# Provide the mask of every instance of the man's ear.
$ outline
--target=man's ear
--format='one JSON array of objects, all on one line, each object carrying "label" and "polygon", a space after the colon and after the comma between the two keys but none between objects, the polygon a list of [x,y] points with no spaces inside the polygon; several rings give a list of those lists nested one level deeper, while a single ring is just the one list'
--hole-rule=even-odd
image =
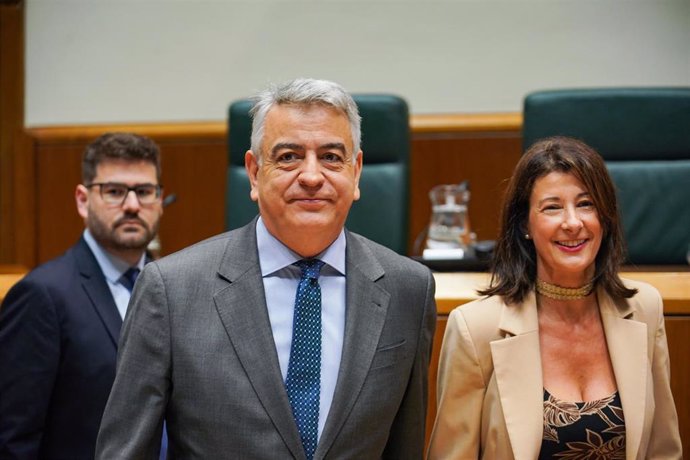
[{"label": "man's ear", "polygon": [[253,201],[258,202],[258,173],[259,167],[258,160],[255,154],[249,149],[245,154],[245,167],[249,180],[251,189],[250,190],[250,196]]},{"label": "man's ear", "polygon": [[354,201],[359,200],[361,194],[359,187],[359,182],[361,175],[362,168],[363,162],[363,152],[360,150],[357,154],[357,158],[355,162],[354,170],[355,174],[355,182],[354,197]]},{"label": "man's ear", "polygon": [[89,196],[88,189],[84,185],[80,184],[76,186],[75,194],[75,198],[78,214],[85,220],[88,216],[88,204]]}]

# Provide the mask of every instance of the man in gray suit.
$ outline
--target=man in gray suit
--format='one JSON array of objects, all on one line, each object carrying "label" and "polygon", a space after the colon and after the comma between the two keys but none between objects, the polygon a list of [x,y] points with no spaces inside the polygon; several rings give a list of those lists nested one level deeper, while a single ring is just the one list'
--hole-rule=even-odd
[{"label": "man in gray suit", "polygon": [[147,266],[138,280],[123,329],[116,378],[99,433],[97,459],[155,458],[164,418],[167,422],[170,458],[322,459],[327,458],[423,458],[428,368],[435,321],[434,281],[427,268],[343,228],[351,203],[359,198],[358,184],[362,166],[360,120],[354,100],[339,85],[327,81],[299,79],[260,93],[254,106],[251,148],[244,157],[253,199],[259,203],[260,215],[245,227],[217,236]]}]

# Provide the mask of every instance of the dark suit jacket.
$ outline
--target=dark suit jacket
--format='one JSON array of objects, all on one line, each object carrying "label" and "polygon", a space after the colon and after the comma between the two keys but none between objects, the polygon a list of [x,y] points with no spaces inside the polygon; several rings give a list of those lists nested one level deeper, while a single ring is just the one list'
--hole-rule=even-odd
[{"label": "dark suit jacket", "polygon": [[98,428],[115,373],[116,347],[122,321],[99,265],[84,240],[78,242],[62,256],[35,269],[9,291],[0,310],[0,458],[93,459]]},{"label": "dark suit jacket", "polygon": [[[282,379],[267,311],[257,251],[254,223],[211,239],[148,265],[138,280],[123,331],[116,379],[103,419],[97,447],[97,459],[154,458],[163,417],[167,420],[170,458],[199,459],[231,458],[272,459],[305,458]],[[315,454],[315,459],[332,458],[422,458],[427,395],[427,371],[435,322],[434,281],[428,269],[362,237],[348,232],[346,259],[346,318],[343,352],[333,402]]]}]

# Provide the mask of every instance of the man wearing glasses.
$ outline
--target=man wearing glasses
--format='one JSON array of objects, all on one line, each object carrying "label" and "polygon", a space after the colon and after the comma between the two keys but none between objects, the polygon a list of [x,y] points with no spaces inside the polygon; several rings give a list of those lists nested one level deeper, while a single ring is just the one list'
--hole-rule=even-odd
[{"label": "man wearing glasses", "polygon": [[62,256],[39,266],[9,291],[0,310],[0,458],[47,458],[92,459],[101,418],[114,378],[118,339],[134,281],[146,261],[146,248],[157,232],[162,211],[159,149],[151,139],[129,133],[108,133],[98,138],[86,148],[82,161],[82,184],[77,185],[75,195],[78,213],[84,220],[86,229],[79,241]]}]

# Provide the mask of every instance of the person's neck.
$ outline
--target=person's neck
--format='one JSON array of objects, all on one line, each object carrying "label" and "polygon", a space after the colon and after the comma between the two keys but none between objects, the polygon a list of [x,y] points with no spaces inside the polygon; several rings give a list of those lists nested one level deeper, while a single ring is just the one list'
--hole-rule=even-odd
[{"label": "person's neck", "polygon": [[304,259],[309,259],[315,257],[330,247],[337,238],[341,231],[337,232],[329,235],[322,233],[302,234],[297,238],[291,238],[284,240],[272,233],[273,236],[284,245]]},{"label": "person's neck", "polygon": [[594,320],[598,320],[599,314],[596,293],[593,292],[585,298],[579,299],[559,300],[550,298],[537,294],[538,313],[541,320],[559,322],[566,322],[572,324],[580,324]]},{"label": "person's neck", "polygon": [[303,244],[305,245],[287,246],[292,250],[304,259],[310,259],[315,257],[324,251],[330,244],[324,246],[321,244]]},{"label": "person's neck", "polygon": [[130,266],[134,266],[138,264],[142,257],[145,251],[141,249],[116,249],[107,247],[103,249],[110,254],[126,262]]}]

